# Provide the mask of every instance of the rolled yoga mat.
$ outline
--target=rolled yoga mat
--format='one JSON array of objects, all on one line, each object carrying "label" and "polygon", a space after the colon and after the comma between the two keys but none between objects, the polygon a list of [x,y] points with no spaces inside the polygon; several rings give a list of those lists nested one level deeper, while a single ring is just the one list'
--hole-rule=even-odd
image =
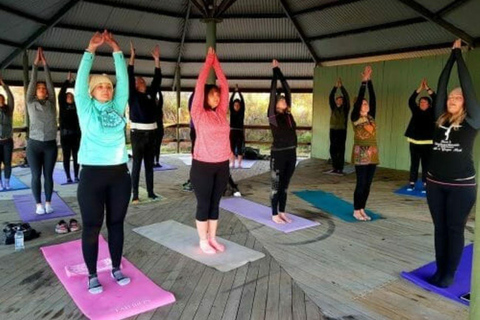
[{"label": "rolled yoga mat", "polygon": [[99,239],[98,274],[99,280],[103,287],[103,292],[95,295],[89,293],[87,289],[87,276],[80,271],[85,269],[82,256],[81,245],[81,240],[73,241],[41,248],[45,258],[75,303],[85,316],[94,320],[106,320],[123,319],[173,303],[175,299],[173,294],[159,287],[126,259],[122,258],[122,273],[131,278],[131,282],[125,286],[119,286],[112,278],[110,274],[110,262],[107,242],[100,235]]},{"label": "rolled yoga mat", "polygon": [[[306,190],[302,191],[294,192],[295,195],[308,202],[317,208],[323,211],[333,215],[347,222],[365,222],[357,220],[353,217],[353,213],[354,209],[352,204],[334,195],[334,194],[325,192],[321,190]],[[366,212],[372,219],[371,221],[384,218],[380,215],[375,213],[367,209]]]},{"label": "rolled yoga mat", "polygon": [[[28,189],[30,188],[13,175],[11,175],[10,180],[10,190],[6,190],[0,189],[0,192],[6,192],[20,190]],[[4,177],[1,181],[5,181]]]},{"label": "rolled yoga mat", "polygon": [[[36,203],[34,199],[33,195],[29,194],[23,195],[14,195],[13,200],[19,215],[24,222],[32,222],[58,218],[75,215],[71,208],[66,204],[62,198],[61,199],[55,191],[52,195],[52,202],[51,202],[54,212],[49,214],[38,215],[35,213],[36,209]],[[42,194],[42,200],[45,200],[44,194]]]},{"label": "rolled yoga mat", "polygon": [[264,254],[229,241],[217,237],[219,242],[225,245],[225,252],[218,252],[212,255],[208,255],[202,252],[199,246],[199,240],[197,230],[191,227],[172,220],[168,220],[163,222],[133,229],[133,231],[148,238],[153,241],[203,264],[216,269],[222,272],[227,272],[264,257]]},{"label": "rolled yoga mat", "polygon": [[292,219],[292,223],[278,224],[272,221],[272,213],[271,208],[245,199],[233,197],[234,198],[223,198],[220,203],[221,208],[241,216],[285,233],[289,233],[295,231],[320,225],[320,223],[303,218],[291,214],[287,215]]},{"label": "rolled yoga mat", "polygon": [[153,170],[156,171],[162,171],[175,170],[178,168],[174,166],[166,163],[161,163],[162,167],[154,167]]},{"label": "rolled yoga mat", "polygon": [[424,190],[423,183],[421,180],[418,180],[415,185],[415,186],[414,190],[410,191],[407,190],[409,186],[409,184],[406,185],[402,187],[394,192],[396,194],[410,196],[418,197],[422,198],[426,198],[426,192],[424,193],[422,193],[423,188]]},{"label": "rolled yoga mat", "polygon": [[471,292],[472,257],[473,256],[473,245],[469,245],[464,248],[462,256],[456,275],[454,284],[447,288],[440,288],[432,285],[426,280],[436,272],[436,263],[432,262],[428,264],[410,272],[402,272],[401,276],[418,286],[424,289],[440,295],[465,305],[470,305],[469,301],[463,301],[460,297],[465,294]]}]

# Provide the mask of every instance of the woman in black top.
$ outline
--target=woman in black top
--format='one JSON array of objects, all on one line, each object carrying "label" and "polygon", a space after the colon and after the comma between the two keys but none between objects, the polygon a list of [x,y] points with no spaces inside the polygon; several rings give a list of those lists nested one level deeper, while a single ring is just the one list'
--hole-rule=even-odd
[{"label": "woman in black top", "polygon": [[[461,40],[456,40],[452,52],[439,79],[437,98],[434,108],[436,123],[433,139],[433,149],[427,177],[427,198],[429,207],[435,227],[435,248],[437,269],[435,273],[429,280],[433,285],[440,287],[447,287],[453,284],[456,271],[463,252],[464,242],[464,230],[468,216],[476,200],[476,189],[475,170],[473,160],[473,149],[475,137],[480,126],[480,108],[470,76],[461,53]],[[461,88],[457,88],[451,91],[447,99],[447,87],[451,71],[456,61]]]},{"label": "woman in black top", "polygon": [[[3,88],[8,98],[7,102],[4,95],[0,94],[0,190],[10,190],[10,181],[12,165],[11,167],[13,148],[13,124],[14,101],[14,97],[8,85],[6,85],[0,76],[0,84]],[[4,168],[4,179],[2,182],[2,177],[1,166],[3,162]]]},{"label": "woman in black top", "polygon": [[75,182],[79,182],[79,166],[77,158],[80,142],[81,134],[73,93],[67,93],[67,88],[73,85],[71,72],[69,72],[66,80],[62,86],[58,96],[59,106],[59,116],[61,145],[62,149],[64,170],[66,174],[67,183],[72,183],[70,168],[70,158],[73,157],[74,171],[74,176]]},{"label": "woman in black top", "polygon": [[[229,107],[230,115],[230,141],[232,153],[231,167],[235,168],[235,161],[238,156],[238,167],[242,169],[242,161],[244,153],[245,145],[244,125],[245,107],[245,102],[242,94],[239,90],[238,85],[236,85],[235,90],[230,99]],[[237,92],[240,98],[234,99]]]},{"label": "woman in black top", "polygon": [[[428,163],[432,148],[433,140],[434,122],[435,124],[434,114],[432,106],[435,101],[436,96],[433,90],[429,87],[426,79],[423,79],[418,89],[412,93],[408,101],[409,107],[412,113],[412,116],[406,131],[405,134],[410,144],[410,153],[411,157],[410,176],[408,191],[413,191],[418,177],[418,172],[420,160],[422,164],[422,181],[425,188],[421,191],[425,193],[426,180],[428,167]],[[421,97],[417,105],[416,98],[423,90],[427,91],[429,97]]]},{"label": "woman in black top", "polygon": [[[271,153],[270,167],[272,180],[271,202],[272,212],[272,220],[276,223],[283,224],[291,222],[291,219],[286,215],[285,211],[287,196],[286,192],[291,178],[294,172],[296,164],[296,149],[297,145],[296,124],[291,113],[291,92],[288,84],[280,69],[279,69],[277,60],[273,60],[273,78],[271,84],[269,107],[267,113],[273,138]],[[283,88],[283,94],[277,91],[277,82],[279,79]]]}]

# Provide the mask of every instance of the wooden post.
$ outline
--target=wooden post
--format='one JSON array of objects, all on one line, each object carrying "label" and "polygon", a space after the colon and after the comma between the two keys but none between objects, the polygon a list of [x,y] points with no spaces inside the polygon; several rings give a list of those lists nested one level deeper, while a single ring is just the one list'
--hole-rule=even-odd
[{"label": "wooden post", "polygon": [[176,76],[177,74],[175,86],[176,88],[177,112],[176,121],[176,130],[177,150],[177,154],[180,153],[180,135],[179,131],[180,127],[179,124],[180,120],[179,118],[180,114],[181,100],[181,70],[180,65],[177,65],[176,70]]}]

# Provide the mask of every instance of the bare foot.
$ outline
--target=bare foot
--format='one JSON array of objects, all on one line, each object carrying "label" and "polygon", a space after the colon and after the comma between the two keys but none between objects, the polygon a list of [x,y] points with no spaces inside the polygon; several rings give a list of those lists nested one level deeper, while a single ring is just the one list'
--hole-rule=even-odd
[{"label": "bare foot", "polygon": [[367,215],[364,209],[362,209],[360,210],[362,215],[363,215],[366,221],[371,221],[371,217]]},{"label": "bare foot", "polygon": [[225,247],[224,245],[217,242],[216,238],[212,238],[210,239],[209,240],[209,244],[216,250],[220,252],[224,252],[225,251]]},{"label": "bare foot", "polygon": [[285,221],[278,215],[273,215],[272,218],[273,221],[278,224],[285,224]]},{"label": "bare foot", "polygon": [[362,221],[366,221],[366,219],[361,212],[361,210],[354,210],[354,211],[353,215],[356,220]]},{"label": "bare foot", "polygon": [[292,221],[287,215],[286,213],[279,213],[280,218],[284,220],[287,223],[291,223]]},{"label": "bare foot", "polygon": [[211,255],[216,253],[216,251],[210,244],[208,240],[200,240],[200,247],[202,251],[206,254]]}]

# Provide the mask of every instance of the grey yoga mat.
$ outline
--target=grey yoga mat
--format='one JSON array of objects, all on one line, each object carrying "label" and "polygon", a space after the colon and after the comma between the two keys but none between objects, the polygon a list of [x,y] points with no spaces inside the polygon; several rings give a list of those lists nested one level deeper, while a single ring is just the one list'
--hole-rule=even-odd
[{"label": "grey yoga mat", "polygon": [[218,238],[219,242],[225,245],[225,252],[212,255],[203,254],[199,246],[199,239],[196,229],[172,220],[168,220],[163,222],[133,229],[133,231],[154,241],[168,248],[184,255],[194,260],[223,272],[227,272],[264,257],[263,253],[244,247],[233,242]]}]

